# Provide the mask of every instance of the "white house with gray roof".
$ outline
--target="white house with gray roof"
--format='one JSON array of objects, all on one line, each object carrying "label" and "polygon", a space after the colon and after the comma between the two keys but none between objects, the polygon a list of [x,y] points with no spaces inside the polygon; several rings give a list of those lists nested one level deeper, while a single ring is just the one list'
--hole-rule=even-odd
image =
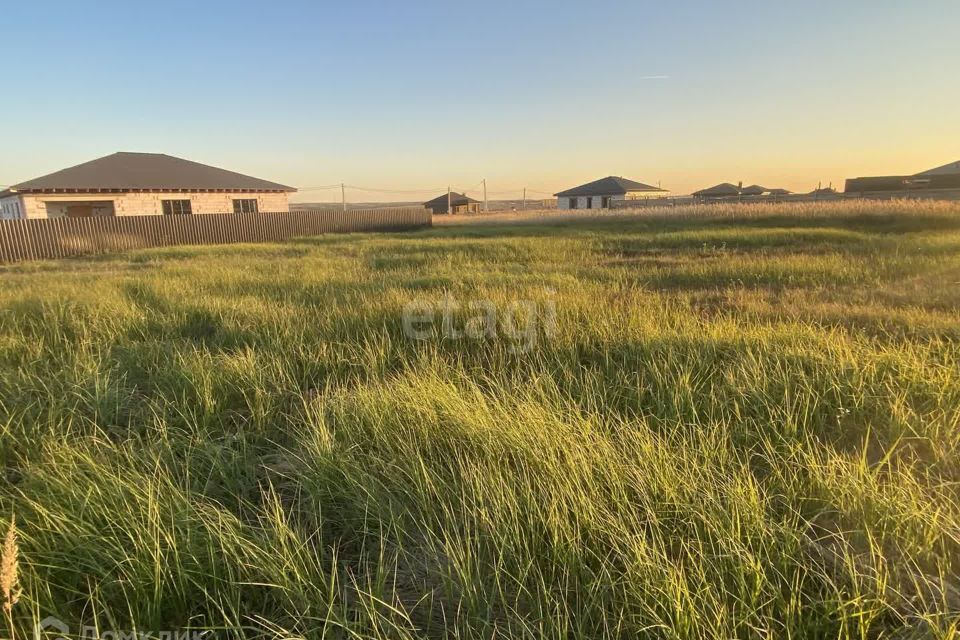
[{"label": "white house with gray roof", "polygon": [[613,206],[614,201],[618,201],[648,197],[668,193],[663,189],[621,177],[610,176],[554,194],[558,199],[558,208],[563,210],[580,209],[607,209]]},{"label": "white house with gray roof", "polygon": [[289,212],[288,196],[294,188],[254,177],[162,154],[120,152],[12,186],[0,193],[0,217],[7,219],[141,215],[171,215],[217,213]]}]

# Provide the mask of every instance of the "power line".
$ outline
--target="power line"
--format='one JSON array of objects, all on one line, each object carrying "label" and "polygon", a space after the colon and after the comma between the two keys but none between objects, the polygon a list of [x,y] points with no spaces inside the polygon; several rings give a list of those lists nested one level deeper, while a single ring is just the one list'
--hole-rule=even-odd
[{"label": "power line", "polygon": [[312,187],[304,187],[298,188],[298,191],[303,191],[326,190],[340,188],[341,186],[340,182],[336,184]]},{"label": "power line", "polygon": [[439,191],[444,191],[447,187],[419,189],[395,189],[373,188],[346,184],[346,188],[362,191],[385,193],[404,193],[415,194]]},{"label": "power line", "polygon": [[484,188],[486,194],[497,196],[512,196],[516,199],[522,197],[526,194],[535,194],[543,196],[552,196],[552,193],[524,187],[514,189],[490,191],[486,189],[485,180],[482,179],[476,183],[467,187],[456,186],[413,189],[395,189],[380,187],[372,187],[342,183],[298,188],[299,192],[323,191],[340,189],[343,200],[346,200],[346,190],[395,195],[417,195],[437,193],[443,193],[449,189],[464,194],[471,192],[475,192],[479,189]]}]

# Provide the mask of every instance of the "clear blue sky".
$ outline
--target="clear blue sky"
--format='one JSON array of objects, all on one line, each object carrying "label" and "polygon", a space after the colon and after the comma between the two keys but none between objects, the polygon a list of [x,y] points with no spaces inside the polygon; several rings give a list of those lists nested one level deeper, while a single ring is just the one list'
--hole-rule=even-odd
[{"label": "clear blue sky", "polygon": [[[164,152],[303,187],[340,183],[399,189],[474,185],[485,176],[492,193],[528,187],[549,192],[614,173],[684,192],[725,180],[801,189],[855,175],[908,173],[960,159],[960,3],[956,0],[883,0],[700,2],[363,2],[313,3],[278,0],[273,2],[6,2],[2,14],[5,82],[0,184],[11,184],[119,150]],[[338,192],[307,192],[300,199],[336,199]],[[403,199],[396,195],[356,194],[351,199]]]}]

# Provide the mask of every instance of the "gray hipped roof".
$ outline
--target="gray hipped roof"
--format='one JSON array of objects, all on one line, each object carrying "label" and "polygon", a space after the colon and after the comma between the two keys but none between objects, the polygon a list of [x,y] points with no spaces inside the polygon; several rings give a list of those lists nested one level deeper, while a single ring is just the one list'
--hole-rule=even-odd
[{"label": "gray hipped roof", "polygon": [[740,190],[736,185],[729,183],[722,183],[709,188],[694,192],[692,195],[704,197],[712,197],[735,196],[740,195]]},{"label": "gray hipped roof", "polygon": [[919,173],[915,174],[915,177],[925,177],[943,175],[949,175],[960,174],[960,161],[957,161]]},{"label": "gray hipped roof", "polygon": [[609,176],[553,195],[561,197],[576,196],[602,196],[623,195],[630,192],[666,192],[663,189],[620,177]]},{"label": "gray hipped roof", "polygon": [[767,188],[757,184],[744,187],[741,191],[741,195],[751,196],[752,195],[761,195],[767,192],[768,190]]},{"label": "gray hipped roof", "polygon": [[198,190],[247,191],[279,191],[294,192],[295,188],[163,154],[120,152],[15,185],[9,189],[15,192],[61,190]]},{"label": "gray hipped roof", "polygon": [[[477,203],[480,202],[465,195],[454,192],[450,192],[450,203],[454,206],[458,206],[470,203]],[[424,203],[424,206],[446,206],[448,202],[448,194],[444,194]]]}]

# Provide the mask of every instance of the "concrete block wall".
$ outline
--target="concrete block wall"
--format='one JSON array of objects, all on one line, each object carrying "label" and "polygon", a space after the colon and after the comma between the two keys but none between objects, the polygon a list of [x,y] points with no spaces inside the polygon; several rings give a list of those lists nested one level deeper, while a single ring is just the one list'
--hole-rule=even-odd
[{"label": "concrete block wall", "polygon": [[65,203],[101,203],[105,206],[112,202],[114,214],[118,216],[147,215],[163,215],[162,200],[191,200],[192,214],[233,213],[233,199],[257,199],[259,212],[289,212],[288,193],[215,193],[193,192],[133,192],[111,194],[94,193],[58,194],[22,194],[20,197],[25,218],[57,217],[65,214]]},{"label": "concrete block wall", "polygon": [[[558,208],[566,210],[573,209],[571,206],[571,201],[576,201],[576,205],[575,210],[588,209],[588,201],[592,200],[590,209],[600,209],[602,204],[602,196],[581,196],[579,197],[558,197]],[[608,196],[610,200],[610,207],[615,206],[613,201],[621,201],[625,199],[625,195]]]}]

